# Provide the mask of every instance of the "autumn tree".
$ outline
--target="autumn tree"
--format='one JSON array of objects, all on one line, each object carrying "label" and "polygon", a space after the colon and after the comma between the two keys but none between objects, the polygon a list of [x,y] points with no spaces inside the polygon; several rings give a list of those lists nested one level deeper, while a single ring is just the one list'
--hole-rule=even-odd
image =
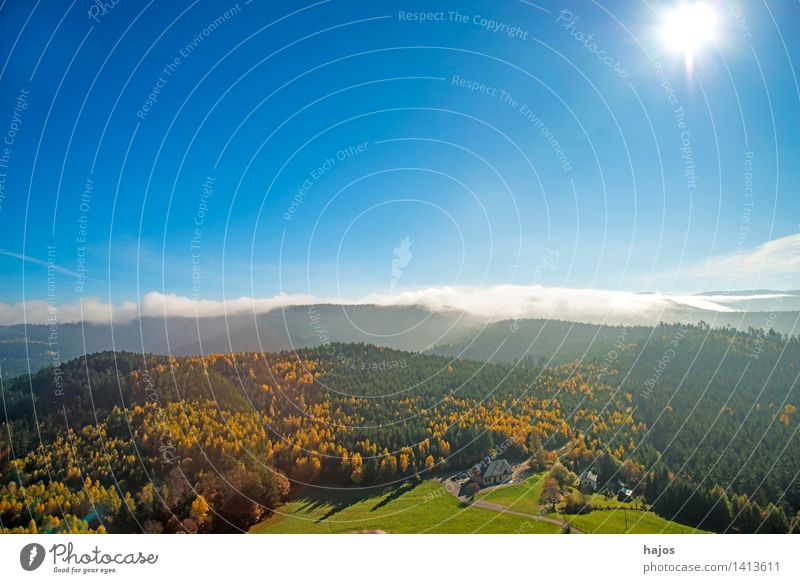
[{"label": "autumn tree", "polygon": [[568,514],[581,514],[590,512],[592,509],[589,496],[586,495],[577,490],[573,490],[564,497],[564,512]]},{"label": "autumn tree", "polygon": [[561,487],[558,481],[553,476],[549,475],[544,478],[542,489],[542,499],[549,504],[554,506],[561,499]]},{"label": "autumn tree", "polygon": [[570,472],[564,465],[557,461],[550,469],[549,476],[556,480],[560,487],[563,488],[573,483],[577,479],[574,473]]}]

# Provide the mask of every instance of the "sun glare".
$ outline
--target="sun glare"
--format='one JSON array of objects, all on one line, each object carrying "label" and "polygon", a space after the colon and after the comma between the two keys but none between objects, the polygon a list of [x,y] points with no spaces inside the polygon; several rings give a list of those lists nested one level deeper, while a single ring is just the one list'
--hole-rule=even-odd
[{"label": "sun glare", "polygon": [[691,4],[683,4],[664,15],[662,33],[664,42],[669,49],[682,53],[689,59],[701,47],[715,40],[716,14],[710,5],[701,3],[693,3]]}]

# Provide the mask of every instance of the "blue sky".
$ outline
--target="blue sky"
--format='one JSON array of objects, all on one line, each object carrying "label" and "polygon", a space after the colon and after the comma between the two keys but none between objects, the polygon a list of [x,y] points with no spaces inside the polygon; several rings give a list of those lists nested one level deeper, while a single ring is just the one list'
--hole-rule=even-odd
[{"label": "blue sky", "polygon": [[[90,2],[34,2],[7,0],[0,6],[0,133],[11,138],[1,176],[0,303],[48,298],[47,258],[58,266],[51,294],[60,305],[91,297],[115,303],[135,301],[151,290],[205,299],[285,293],[350,298],[443,286],[484,287],[504,284],[642,291],[681,291],[796,287],[798,218],[800,97],[794,66],[800,53],[797,2],[715,2],[716,42],[697,51],[689,73],[683,55],[666,51],[660,35],[661,18],[676,2],[385,2],[120,2],[103,13]],[[393,279],[394,250],[408,236],[410,255]],[[418,11],[442,15],[423,23],[411,19]]]}]

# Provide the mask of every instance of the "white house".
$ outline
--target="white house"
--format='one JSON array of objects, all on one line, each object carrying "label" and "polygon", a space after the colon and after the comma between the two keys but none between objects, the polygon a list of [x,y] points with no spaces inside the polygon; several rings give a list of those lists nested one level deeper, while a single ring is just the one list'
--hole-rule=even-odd
[{"label": "white house", "polygon": [[594,468],[589,468],[581,474],[580,481],[580,490],[586,493],[593,493],[597,491],[599,474]]}]

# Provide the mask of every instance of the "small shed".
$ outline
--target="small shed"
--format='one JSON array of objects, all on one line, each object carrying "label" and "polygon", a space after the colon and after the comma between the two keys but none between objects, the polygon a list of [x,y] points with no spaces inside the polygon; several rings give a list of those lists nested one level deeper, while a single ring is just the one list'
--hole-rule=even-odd
[{"label": "small shed", "polygon": [[629,502],[633,499],[634,495],[633,490],[625,486],[622,486],[619,491],[617,497],[619,501],[624,502]]}]

